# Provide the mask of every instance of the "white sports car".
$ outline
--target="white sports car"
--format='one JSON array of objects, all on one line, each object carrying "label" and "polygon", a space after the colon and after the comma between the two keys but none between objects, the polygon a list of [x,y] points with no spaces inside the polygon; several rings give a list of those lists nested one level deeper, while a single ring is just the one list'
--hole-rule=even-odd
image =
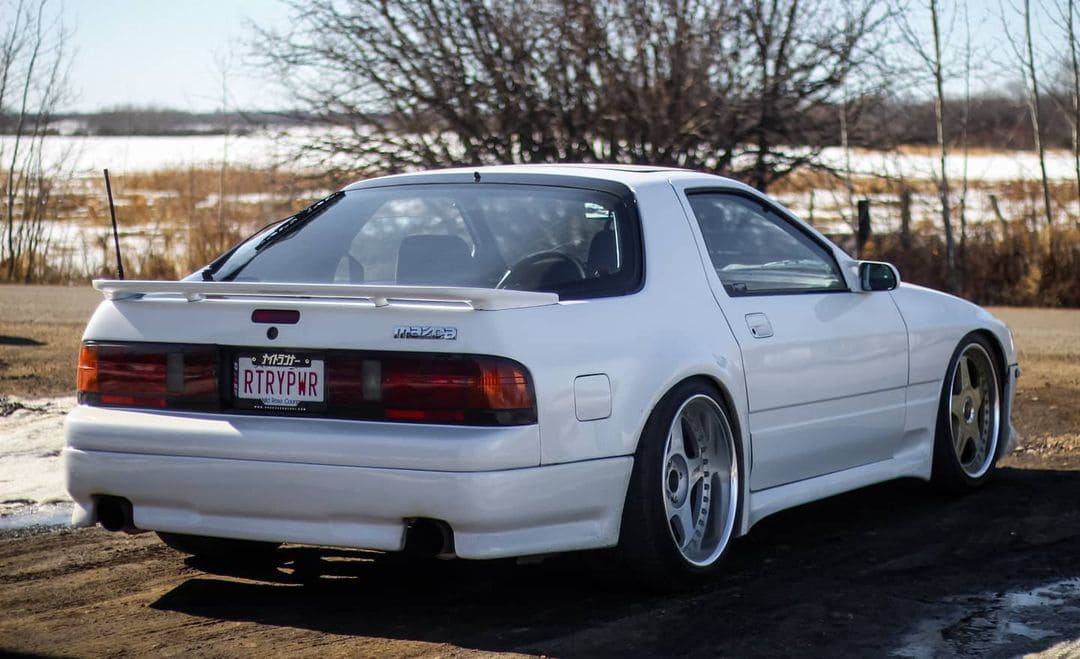
[{"label": "white sports car", "polygon": [[85,330],[78,365],[78,407],[67,417],[64,455],[76,526],[100,523],[109,530],[155,530],[173,548],[210,557],[268,552],[283,542],[425,552],[478,560],[617,546],[627,563],[654,582],[680,585],[711,572],[733,539],[776,511],[890,479],[914,476],[953,490],[978,487],[1016,440],[1009,413],[1019,369],[1009,329],[982,308],[948,295],[903,283],[892,265],[854,260],[769,198],[731,179],[665,168],[566,165],[485,167],[383,177],[359,182],[263,230],[183,281],[94,281],[105,297]]}]

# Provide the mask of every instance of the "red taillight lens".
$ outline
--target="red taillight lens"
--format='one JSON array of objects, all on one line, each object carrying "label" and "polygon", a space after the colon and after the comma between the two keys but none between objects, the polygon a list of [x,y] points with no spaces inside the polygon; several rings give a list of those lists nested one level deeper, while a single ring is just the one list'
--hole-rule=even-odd
[{"label": "red taillight lens", "polygon": [[384,358],[382,365],[382,401],[387,419],[456,422],[466,422],[470,417],[506,414],[512,416],[530,412],[534,418],[534,404],[528,377],[521,366],[506,360],[484,357],[444,358],[427,356],[419,358]]},{"label": "red taillight lens", "polygon": [[347,415],[384,420],[483,425],[516,425],[536,423],[536,405],[530,378],[524,367],[513,361],[495,357],[424,354],[400,355],[382,353],[339,360],[330,370],[328,388],[331,408],[349,406],[353,410]]},{"label": "red taillight lens", "polygon": [[120,344],[106,343],[89,343],[81,346],[77,381],[79,400],[84,404],[108,406],[149,407],[164,407],[205,409],[219,407],[218,365],[217,350],[212,347],[141,343]]}]

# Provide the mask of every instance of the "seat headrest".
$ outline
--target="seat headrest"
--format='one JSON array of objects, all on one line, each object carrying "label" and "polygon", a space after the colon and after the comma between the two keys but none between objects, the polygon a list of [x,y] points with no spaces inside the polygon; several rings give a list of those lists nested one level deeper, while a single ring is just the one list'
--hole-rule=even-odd
[{"label": "seat headrest", "polygon": [[467,268],[471,261],[471,252],[469,246],[461,237],[452,235],[421,234],[407,237],[403,239],[398,251],[397,274],[397,282],[401,284],[417,284],[446,285],[460,278],[463,270]]}]

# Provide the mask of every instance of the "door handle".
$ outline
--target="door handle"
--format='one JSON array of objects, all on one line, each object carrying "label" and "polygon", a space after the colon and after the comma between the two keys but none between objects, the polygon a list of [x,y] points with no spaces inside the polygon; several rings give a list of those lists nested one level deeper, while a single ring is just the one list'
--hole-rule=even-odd
[{"label": "door handle", "polygon": [[749,330],[752,336],[759,339],[773,337],[773,329],[770,322],[764,313],[752,313],[744,315]]}]

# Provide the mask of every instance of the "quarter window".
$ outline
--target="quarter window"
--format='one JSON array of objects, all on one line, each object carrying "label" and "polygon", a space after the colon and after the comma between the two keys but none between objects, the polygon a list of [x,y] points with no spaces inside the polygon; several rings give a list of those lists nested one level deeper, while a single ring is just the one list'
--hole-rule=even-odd
[{"label": "quarter window", "polygon": [[790,222],[758,203],[738,195],[711,192],[690,194],[688,198],[702,233],[710,259],[720,280],[729,294],[735,296],[746,295],[848,290],[834,259],[827,250]]}]

